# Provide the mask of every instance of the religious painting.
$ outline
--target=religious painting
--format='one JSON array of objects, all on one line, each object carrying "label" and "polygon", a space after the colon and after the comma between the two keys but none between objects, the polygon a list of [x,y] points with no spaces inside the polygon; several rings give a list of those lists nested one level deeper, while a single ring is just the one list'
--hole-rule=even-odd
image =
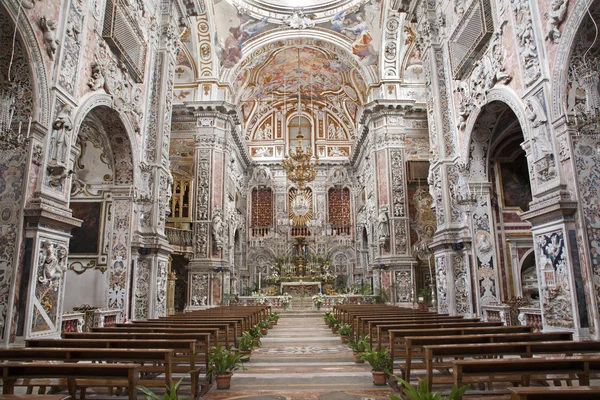
[{"label": "religious painting", "polygon": [[502,196],[504,207],[511,208],[519,208],[523,211],[529,210],[529,204],[532,200],[530,184],[527,163],[524,156],[516,159],[512,162],[500,163],[500,168]]},{"label": "religious painting", "polygon": [[336,13],[328,23],[320,24],[319,25],[338,32],[352,41],[351,46],[352,52],[359,61],[364,65],[373,65],[378,63],[378,53],[381,46],[381,34],[379,26],[380,14],[382,6],[382,0],[369,0],[362,5],[358,10],[352,12],[342,11]]},{"label": "religious painting", "polygon": [[72,202],[70,205],[73,217],[83,220],[81,227],[71,229],[72,237],[69,243],[69,253],[80,254],[98,254],[99,248],[100,227],[102,204],[101,202]]},{"label": "religious painting", "polygon": [[260,147],[257,147],[251,148],[251,153],[253,157],[273,157],[274,151],[273,153],[273,148],[269,146],[264,146]]}]

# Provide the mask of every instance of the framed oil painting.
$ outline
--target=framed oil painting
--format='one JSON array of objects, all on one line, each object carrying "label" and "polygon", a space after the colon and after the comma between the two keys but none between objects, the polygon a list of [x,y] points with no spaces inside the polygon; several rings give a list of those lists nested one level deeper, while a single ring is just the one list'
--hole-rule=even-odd
[{"label": "framed oil painting", "polygon": [[83,220],[81,227],[72,229],[72,237],[69,244],[69,252],[75,254],[98,254],[99,250],[99,245],[101,222],[102,202],[72,202],[70,205],[73,213],[73,217]]},{"label": "framed oil painting", "polygon": [[529,204],[532,200],[529,178],[527,165],[524,157],[519,157],[512,162],[508,163],[503,162],[499,163],[502,187],[502,195],[504,207],[509,208],[518,208],[523,211],[529,210]]}]

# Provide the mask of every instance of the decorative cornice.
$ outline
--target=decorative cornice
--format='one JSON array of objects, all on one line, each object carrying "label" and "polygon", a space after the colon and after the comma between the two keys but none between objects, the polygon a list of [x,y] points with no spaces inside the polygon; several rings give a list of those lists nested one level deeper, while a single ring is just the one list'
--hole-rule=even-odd
[{"label": "decorative cornice", "polygon": [[546,223],[554,221],[572,220],[578,208],[578,202],[573,200],[572,200],[570,192],[566,190],[560,190],[552,195],[534,202],[530,204],[530,210],[520,214],[521,219],[530,222],[534,226],[539,226]]}]

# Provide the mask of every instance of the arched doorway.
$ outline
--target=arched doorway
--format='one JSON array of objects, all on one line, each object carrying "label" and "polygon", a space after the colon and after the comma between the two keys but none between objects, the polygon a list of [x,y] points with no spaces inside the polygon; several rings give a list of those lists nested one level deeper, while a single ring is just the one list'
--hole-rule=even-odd
[{"label": "arched doorway", "polygon": [[[77,130],[76,143],[71,153],[75,154],[70,201],[73,216],[83,221],[82,227],[73,229],[69,249],[68,266],[64,304],[66,310],[84,304],[104,308],[119,309],[123,311],[124,316],[128,316],[132,258],[130,253],[131,241],[130,233],[133,214],[132,201],[136,190],[133,186],[133,164],[132,147],[125,127],[116,111],[105,105],[101,105],[91,109],[83,118]],[[135,279],[136,286],[149,285],[150,271],[144,272],[147,279]],[[149,301],[147,296],[136,299],[137,303]],[[140,228],[151,222],[140,218]]]},{"label": "arched doorway", "polygon": [[[483,107],[474,124],[469,145],[469,161],[468,168],[465,172],[469,183],[467,192],[456,193],[456,198],[463,199],[462,203],[468,217],[468,229],[473,242],[472,269],[475,298],[477,310],[481,313],[481,306],[508,300],[517,296],[521,292],[520,281],[520,266],[519,261],[525,253],[533,249],[533,241],[530,223],[521,219],[520,214],[529,210],[529,203],[532,199],[532,194],[527,156],[522,146],[525,140],[521,124],[515,113],[505,102],[493,101]],[[456,295],[458,301],[461,296],[458,289]]]}]

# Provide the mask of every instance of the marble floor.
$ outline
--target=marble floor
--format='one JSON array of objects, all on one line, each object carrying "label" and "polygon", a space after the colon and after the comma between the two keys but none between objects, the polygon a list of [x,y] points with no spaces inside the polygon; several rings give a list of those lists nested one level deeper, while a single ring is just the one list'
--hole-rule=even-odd
[{"label": "marble floor", "polygon": [[393,391],[389,386],[379,387],[373,385],[369,364],[354,364],[350,350],[324,323],[320,312],[309,312],[295,313],[283,313],[279,323],[262,339],[263,347],[254,350],[250,362],[246,363],[247,371],[235,371],[229,390],[217,390],[215,385],[203,399],[210,400],[238,399],[249,400],[349,400],[387,399]]}]

